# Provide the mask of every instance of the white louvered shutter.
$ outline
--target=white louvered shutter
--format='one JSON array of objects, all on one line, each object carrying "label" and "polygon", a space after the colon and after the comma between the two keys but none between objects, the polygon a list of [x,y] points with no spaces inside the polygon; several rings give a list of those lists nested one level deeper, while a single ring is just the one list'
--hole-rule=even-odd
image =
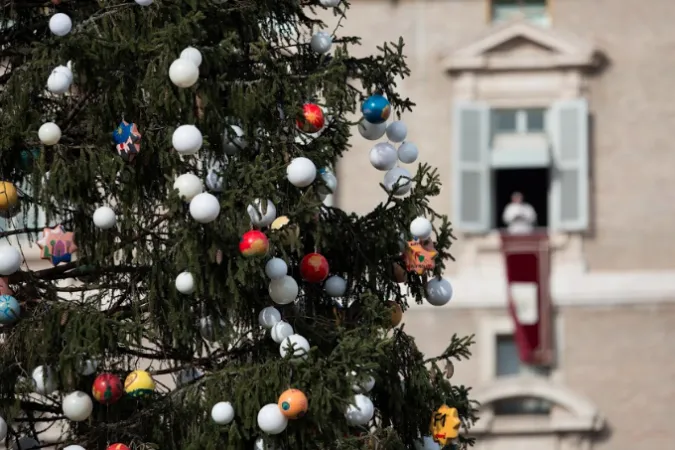
[{"label": "white louvered shutter", "polygon": [[453,158],[452,162],[453,172],[453,215],[452,220],[459,230],[463,231],[480,233],[489,231],[491,223],[491,178],[489,160],[490,115],[488,105],[480,102],[459,102],[454,105],[453,124]]},{"label": "white louvered shutter", "polygon": [[549,112],[549,129],[552,145],[553,163],[550,196],[550,224],[553,229],[568,231],[583,231],[587,229],[589,224],[589,165],[588,144],[589,140],[588,131],[588,105],[586,99],[573,99],[555,102]]}]

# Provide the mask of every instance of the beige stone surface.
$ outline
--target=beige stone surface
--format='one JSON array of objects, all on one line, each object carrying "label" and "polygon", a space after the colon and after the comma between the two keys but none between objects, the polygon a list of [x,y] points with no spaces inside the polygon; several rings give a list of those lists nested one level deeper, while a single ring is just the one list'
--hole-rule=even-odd
[{"label": "beige stone surface", "polygon": [[[668,56],[675,40],[671,19],[675,13],[675,1],[653,0],[645,8],[630,0],[556,0],[553,6],[552,29],[595,43],[607,56],[610,65],[603,72],[585,80],[592,118],[591,179],[591,230],[583,237],[584,255],[590,270],[657,269],[675,268],[675,238],[671,235],[675,224],[675,178],[671,169],[675,164],[675,153],[672,149],[672,123],[675,118],[675,95],[670,74],[675,72],[675,60]],[[431,203],[441,212],[450,215],[452,202],[450,189],[453,79],[445,73],[440,63],[442,56],[474,39],[489,29],[486,19],[486,2],[480,0],[391,2],[368,0],[353,3],[342,32],[362,36],[364,45],[356,52],[361,55],[374,51],[378,44],[404,37],[412,76],[399,84],[399,90],[417,103],[413,114],[405,113],[410,139],[419,145],[422,161],[436,166],[445,182],[442,194]],[[353,140],[354,150],[346,155],[338,170],[340,184],[337,202],[342,208],[362,213],[367,212],[384,197],[378,185],[384,175],[368,165],[369,143],[357,136]],[[533,48],[513,46],[500,52],[531,52]],[[461,253],[465,240],[458,243],[455,253]]]}]

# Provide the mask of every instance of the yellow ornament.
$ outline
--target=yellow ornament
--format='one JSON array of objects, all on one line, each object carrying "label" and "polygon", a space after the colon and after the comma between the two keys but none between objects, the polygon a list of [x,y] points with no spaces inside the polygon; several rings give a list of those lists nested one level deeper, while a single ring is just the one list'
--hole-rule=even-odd
[{"label": "yellow ornament", "polygon": [[272,230],[279,230],[289,223],[289,218],[286,216],[281,216],[279,217],[278,217],[272,222],[271,227]]},{"label": "yellow ornament", "polygon": [[126,377],[124,385],[125,391],[128,394],[133,397],[140,397],[154,391],[155,387],[155,383],[149,372],[142,370],[137,370],[132,372]]},{"label": "yellow ornament", "polygon": [[12,183],[3,180],[0,184],[0,210],[6,211],[12,208],[17,205],[18,201],[18,196],[16,188]]},{"label": "yellow ornament", "polygon": [[451,408],[446,405],[443,405],[435,411],[432,417],[431,426],[431,433],[433,440],[443,447],[447,445],[448,442],[458,437],[461,422],[458,416],[458,412],[455,408]]}]

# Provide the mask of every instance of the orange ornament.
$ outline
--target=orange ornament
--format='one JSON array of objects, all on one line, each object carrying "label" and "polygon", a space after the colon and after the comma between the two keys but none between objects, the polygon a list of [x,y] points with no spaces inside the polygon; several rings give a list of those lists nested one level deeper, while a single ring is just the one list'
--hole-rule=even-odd
[{"label": "orange ornament", "polygon": [[403,283],[407,281],[407,273],[403,267],[399,264],[397,263],[393,263],[393,269],[392,267],[393,275],[393,279],[398,283]]},{"label": "orange ornament", "polygon": [[278,401],[278,405],[283,415],[289,419],[296,419],[302,417],[308,410],[308,400],[305,394],[301,391],[297,389],[288,389],[281,394]]},{"label": "orange ornament", "polygon": [[391,308],[391,327],[395,327],[399,325],[403,318],[403,312],[401,306],[397,303],[393,301],[386,301],[387,305]]}]

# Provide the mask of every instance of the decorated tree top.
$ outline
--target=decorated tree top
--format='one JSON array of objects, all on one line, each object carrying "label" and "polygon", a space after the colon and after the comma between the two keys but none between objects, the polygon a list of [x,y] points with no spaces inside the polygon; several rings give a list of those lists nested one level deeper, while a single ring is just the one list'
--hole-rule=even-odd
[{"label": "decorated tree top", "polygon": [[[55,0],[51,2],[10,2],[3,6],[0,34],[0,53],[5,71],[0,77],[0,211],[5,219],[0,254],[0,321],[4,342],[0,350],[0,437],[23,450],[54,442],[92,450],[163,449],[401,449],[464,445],[471,441],[457,432],[476,418],[465,387],[452,385],[437,363],[468,357],[471,338],[454,338],[445,353],[427,359],[399,324],[409,301],[443,306],[453,297],[450,283],[441,276],[453,237],[447,220],[431,211],[428,199],[440,192],[437,172],[423,163],[413,168],[419,153],[400,117],[414,105],[396,93],[395,78],[408,76],[402,42],[382,44],[377,55],[356,59],[348,51],[358,40],[327,28],[314,13],[323,9],[343,18],[349,4],[332,0],[311,1],[143,0],[129,1]],[[327,205],[326,198],[340,190],[333,170],[352,138],[373,140],[373,150],[363,159],[382,172],[388,200],[361,217]],[[25,256],[37,246],[42,264]]]}]

